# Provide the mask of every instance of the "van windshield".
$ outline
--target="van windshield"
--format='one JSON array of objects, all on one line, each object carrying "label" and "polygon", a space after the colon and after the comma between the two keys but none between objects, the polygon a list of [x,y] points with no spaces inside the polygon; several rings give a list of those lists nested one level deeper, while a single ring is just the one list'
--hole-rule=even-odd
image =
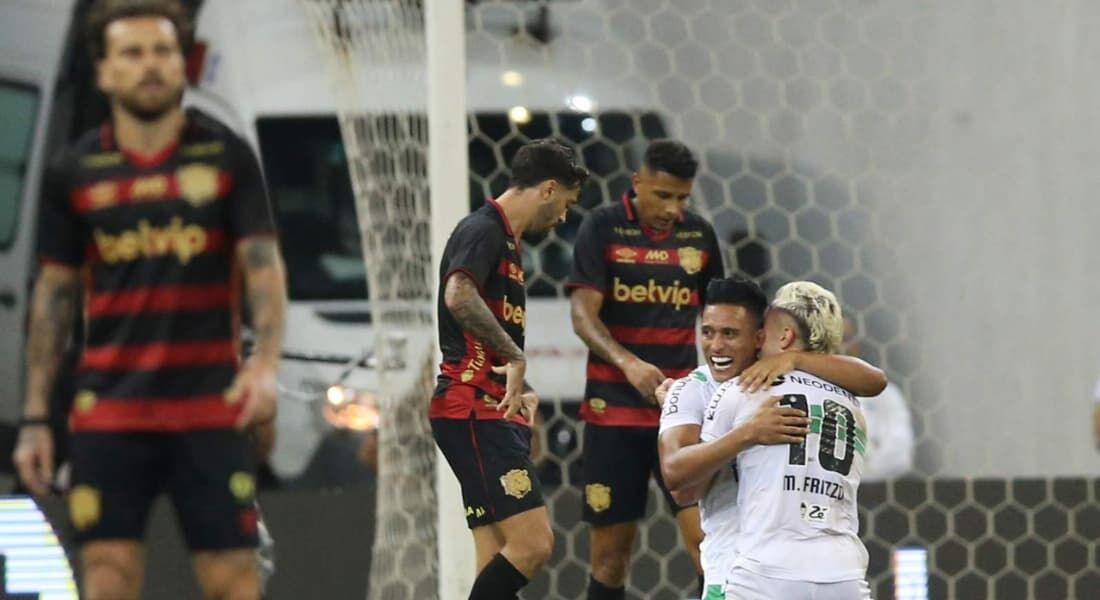
[{"label": "van windshield", "polygon": [[[292,300],[367,300],[368,288],[351,181],[339,125],[335,117],[292,117],[261,118],[257,122],[261,156],[278,228],[282,253],[287,264],[288,294]],[[580,209],[571,211],[567,223],[552,233],[524,244],[524,262],[529,296],[562,296],[572,257],[572,243],[584,211],[608,201],[629,187],[629,177],[648,139],[665,136],[664,126],[657,114],[608,112],[593,116],[577,113],[550,113],[530,111],[529,118],[519,123],[504,113],[479,113],[471,122],[469,193],[471,210],[481,205],[487,197],[499,195],[507,188],[507,164],[523,139],[558,136],[576,144],[585,164],[594,177],[581,196]]]}]

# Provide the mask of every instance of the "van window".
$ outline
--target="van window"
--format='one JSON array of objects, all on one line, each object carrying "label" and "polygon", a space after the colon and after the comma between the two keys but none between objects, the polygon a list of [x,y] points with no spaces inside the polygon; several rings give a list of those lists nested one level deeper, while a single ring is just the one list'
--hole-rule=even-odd
[{"label": "van window", "polygon": [[39,97],[37,90],[26,86],[0,81],[0,249],[11,245],[16,234],[24,183],[35,126]]},{"label": "van window", "polygon": [[273,205],[282,253],[287,266],[288,296],[295,300],[339,300],[366,299],[368,295],[366,272],[349,171],[338,122],[334,117],[281,117],[258,119],[257,126],[265,177]]},{"label": "van window", "polygon": [[[258,119],[257,126],[265,175],[273,203],[287,272],[289,297],[298,300],[343,300],[367,298],[368,292],[352,186],[338,122],[335,117],[274,117]],[[469,186],[471,211],[482,205],[487,197],[500,195],[508,187],[507,166],[517,149],[528,140],[551,136],[563,138],[575,144],[593,178],[581,194],[579,209],[571,210],[565,224],[549,234],[524,244],[524,259],[529,296],[562,296],[571,266],[573,241],[586,210],[616,199],[630,187],[630,177],[649,140],[667,135],[664,124],[656,113],[606,112],[596,115],[571,112],[553,113],[531,111],[529,121],[518,125],[505,113],[480,113],[470,119],[471,135],[468,150],[470,167]]]}]

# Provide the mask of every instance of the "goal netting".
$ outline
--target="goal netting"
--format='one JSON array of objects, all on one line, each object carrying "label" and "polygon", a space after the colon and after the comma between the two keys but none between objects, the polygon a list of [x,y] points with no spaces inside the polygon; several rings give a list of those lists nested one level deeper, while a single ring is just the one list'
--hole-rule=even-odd
[{"label": "goal netting", "polygon": [[428,173],[428,127],[422,99],[426,93],[424,15],[420,1],[334,0],[302,0],[328,63],[317,67],[329,69],[337,102],[337,112],[355,197],[369,288],[373,346],[372,364],[377,371],[379,404],[377,507],[368,596],[371,600],[397,600],[438,596],[438,538],[435,478],[435,450],[425,411],[433,388],[435,367],[431,307],[435,281],[432,265]]},{"label": "goal netting", "polygon": [[[648,140],[671,135],[696,148],[702,163],[691,202],[715,225],[730,265],[774,288],[791,279],[812,279],[838,292],[862,339],[862,356],[883,367],[908,403],[915,443],[909,481],[866,484],[861,492],[862,535],[871,553],[869,576],[877,598],[1100,598],[1100,580],[1093,571],[1100,532],[1099,488],[1094,481],[1043,479],[1087,473],[1094,461],[1084,409],[1100,354],[1084,324],[1094,322],[1100,203],[1075,201],[1095,189],[1096,136],[1090,134],[1100,88],[1080,74],[1095,71],[1100,41],[1087,30],[1100,11],[1085,0],[1057,4],[981,1],[951,8],[905,0],[483,0],[465,2],[469,138],[451,151],[468,154],[471,207],[505,190],[507,163],[520,143],[553,135],[575,143],[594,180],[564,227],[524,245],[529,295],[528,373],[543,394],[540,471],[556,535],[553,559],[524,592],[526,598],[583,598],[588,571],[588,532],[581,522],[579,388],[583,387],[583,351],[561,316],[574,238],[581,218],[596,206],[618,200]],[[396,346],[407,339],[406,363],[423,366],[420,387],[389,377],[383,410],[378,526],[371,576],[373,598],[434,597],[437,499],[432,484],[434,450],[423,419],[432,359],[414,344],[431,328],[412,307],[425,305],[435,285],[428,247],[450,231],[428,231],[423,6],[435,0],[300,0],[309,10],[341,96],[340,120],[355,187],[378,344]],[[677,539],[674,521],[652,490],[627,589],[636,598],[680,600],[693,588],[694,575]],[[540,381],[539,364],[555,365]]]}]

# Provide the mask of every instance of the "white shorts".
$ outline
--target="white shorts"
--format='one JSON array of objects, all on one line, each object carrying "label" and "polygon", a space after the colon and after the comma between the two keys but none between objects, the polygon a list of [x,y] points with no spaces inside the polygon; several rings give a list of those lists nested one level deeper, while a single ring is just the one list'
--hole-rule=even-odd
[{"label": "white shorts", "polygon": [[741,568],[735,568],[727,579],[725,587],[725,600],[871,600],[870,588],[866,580],[857,580],[829,583],[817,583],[771,578],[756,574]]}]

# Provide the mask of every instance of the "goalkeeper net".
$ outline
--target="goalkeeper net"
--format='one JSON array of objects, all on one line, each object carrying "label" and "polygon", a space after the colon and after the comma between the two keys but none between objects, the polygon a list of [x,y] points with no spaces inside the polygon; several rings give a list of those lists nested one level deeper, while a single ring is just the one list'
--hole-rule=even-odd
[{"label": "goalkeeper net", "polygon": [[391,0],[302,0],[331,71],[339,122],[351,176],[367,272],[379,397],[377,512],[369,584],[369,599],[392,600],[434,597],[438,594],[436,496],[434,481],[435,453],[425,409],[434,384],[434,356],[430,304],[435,283],[432,267],[427,161],[428,139],[427,119],[415,100],[426,94],[424,18],[421,2]]}]

